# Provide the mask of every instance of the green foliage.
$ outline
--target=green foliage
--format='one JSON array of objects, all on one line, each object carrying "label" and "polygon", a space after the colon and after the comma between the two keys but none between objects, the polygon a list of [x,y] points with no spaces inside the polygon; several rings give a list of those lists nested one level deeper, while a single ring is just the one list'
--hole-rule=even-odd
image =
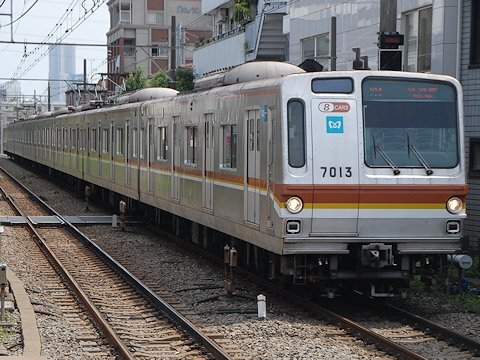
[{"label": "green foliage", "polygon": [[169,81],[166,75],[163,71],[159,71],[149,79],[147,83],[147,87],[169,87]]},{"label": "green foliage", "polygon": [[144,74],[143,68],[139,67],[137,67],[134,73],[130,73],[125,80],[126,91],[133,91],[145,88],[145,87],[147,83],[147,78]]},{"label": "green foliage", "polygon": [[455,304],[458,308],[473,312],[480,313],[480,296],[478,295],[462,294],[458,295],[449,297],[449,302]]},{"label": "green foliage", "polygon": [[[125,80],[126,91],[134,91],[145,88],[154,87],[170,87],[169,79],[165,72],[161,71],[158,72],[149,79],[144,74],[143,68],[137,67],[134,73],[130,73]],[[185,67],[176,69],[177,85],[177,91],[186,91],[193,90],[194,86],[194,75],[192,67]]]},{"label": "green foliage", "polygon": [[191,67],[185,67],[181,68],[178,68],[176,72],[177,85],[177,89],[179,92],[193,90],[194,86],[194,77],[193,68]]},{"label": "green foliage", "polygon": [[235,5],[234,3],[233,11],[232,15],[234,20],[235,21],[239,23],[243,23],[249,20],[250,20],[251,16],[252,15],[249,7],[251,1],[247,0],[236,0]]}]

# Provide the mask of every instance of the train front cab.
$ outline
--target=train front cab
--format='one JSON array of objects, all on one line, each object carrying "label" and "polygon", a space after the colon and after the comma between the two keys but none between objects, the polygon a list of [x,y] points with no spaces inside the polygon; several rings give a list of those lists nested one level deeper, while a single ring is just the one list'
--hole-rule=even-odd
[{"label": "train front cab", "polygon": [[[322,287],[332,294],[341,286],[358,287],[374,296],[390,296],[406,287],[413,274],[437,271],[448,254],[459,253],[463,221],[466,216],[465,205],[466,190],[464,169],[462,96],[459,84],[453,79],[440,76],[422,76],[391,73],[359,72],[355,73],[333,73],[320,77],[312,75],[305,84],[285,84],[283,91],[287,128],[283,133],[288,161],[285,166],[282,191],[277,193],[279,204],[287,204],[279,209],[283,222],[285,238],[280,272],[293,275],[295,283]],[[298,197],[303,205],[301,212],[289,208],[289,200]],[[309,95],[299,96],[299,88],[309,88]],[[305,145],[297,138],[300,133],[304,134]],[[306,150],[302,156],[302,145]]]}]

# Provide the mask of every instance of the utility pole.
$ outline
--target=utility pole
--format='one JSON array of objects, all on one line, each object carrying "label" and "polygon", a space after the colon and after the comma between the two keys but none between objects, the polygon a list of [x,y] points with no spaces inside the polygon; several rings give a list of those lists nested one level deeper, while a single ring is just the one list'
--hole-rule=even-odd
[{"label": "utility pole", "polygon": [[47,102],[48,106],[47,111],[51,111],[51,85],[50,81],[48,81],[47,90],[47,94],[48,100]]},{"label": "utility pole", "polygon": [[6,16],[10,17],[11,39],[12,44],[13,42],[13,22],[13,0],[11,0],[10,3],[10,13],[0,13],[0,16]]},{"label": "utility pole", "polygon": [[397,4],[397,0],[380,0],[380,26],[379,33],[392,33],[396,32],[396,26]]},{"label": "utility pole", "polygon": [[172,16],[171,19],[171,41],[170,46],[171,52],[170,50],[171,58],[171,72],[172,84],[172,88],[176,89],[176,16]]},{"label": "utility pole", "polygon": [[336,71],[337,50],[337,24],[336,17],[334,16],[332,17],[331,18],[331,28],[330,35],[331,33],[330,50],[330,55],[331,61],[330,70],[332,71]]}]

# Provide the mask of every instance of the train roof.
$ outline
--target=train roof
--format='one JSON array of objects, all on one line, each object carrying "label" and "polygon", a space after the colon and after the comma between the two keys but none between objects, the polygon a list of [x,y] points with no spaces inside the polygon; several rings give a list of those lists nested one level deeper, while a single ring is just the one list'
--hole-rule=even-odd
[{"label": "train roof", "polygon": [[194,90],[205,90],[217,87],[250,82],[258,80],[263,80],[282,77],[293,74],[305,73],[305,70],[297,66],[287,63],[271,61],[260,61],[256,62],[250,62],[239,65],[230,70],[209,75],[196,80]]}]

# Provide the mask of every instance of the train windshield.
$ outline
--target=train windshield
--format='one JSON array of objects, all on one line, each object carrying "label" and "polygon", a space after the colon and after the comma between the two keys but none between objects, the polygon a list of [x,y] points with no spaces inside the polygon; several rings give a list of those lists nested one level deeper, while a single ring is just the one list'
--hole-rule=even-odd
[{"label": "train windshield", "polygon": [[365,162],[368,167],[390,167],[394,169],[404,167],[423,167],[427,169],[436,168],[454,168],[459,162],[458,147],[458,114],[455,88],[448,83],[394,79],[367,78],[362,84],[364,125]]}]

